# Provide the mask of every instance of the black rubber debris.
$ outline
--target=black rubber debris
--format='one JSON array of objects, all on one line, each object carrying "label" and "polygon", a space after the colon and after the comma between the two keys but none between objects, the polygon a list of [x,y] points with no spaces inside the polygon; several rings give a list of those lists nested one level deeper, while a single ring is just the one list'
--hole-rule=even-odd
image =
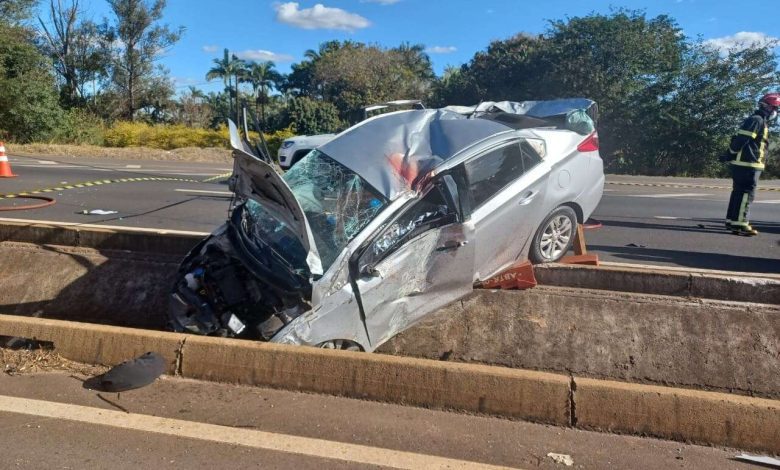
[{"label": "black rubber debris", "polygon": [[84,388],[106,392],[121,392],[140,388],[148,385],[152,383],[161,375],[165,372],[167,367],[166,360],[159,354],[152,352],[147,353],[135,359],[121,363],[105,373],[101,375],[91,378],[84,382]]},{"label": "black rubber debris", "polygon": [[627,247],[644,248],[646,248],[646,245],[642,245],[634,243],[630,243],[625,246]]}]

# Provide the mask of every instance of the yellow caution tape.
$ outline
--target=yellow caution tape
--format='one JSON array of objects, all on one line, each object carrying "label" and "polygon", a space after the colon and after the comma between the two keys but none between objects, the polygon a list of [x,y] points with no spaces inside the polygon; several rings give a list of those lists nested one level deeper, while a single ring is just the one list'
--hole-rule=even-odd
[{"label": "yellow caution tape", "polygon": [[124,183],[163,181],[173,181],[191,183],[201,183],[213,181],[229,176],[233,173],[222,174],[202,181],[192,179],[165,177],[137,177],[99,180],[65,185],[49,188],[40,189],[32,191],[27,191],[11,194],[4,194],[0,195],[0,200],[9,199],[26,196],[43,194],[68,190],[94,187],[111,184]]}]

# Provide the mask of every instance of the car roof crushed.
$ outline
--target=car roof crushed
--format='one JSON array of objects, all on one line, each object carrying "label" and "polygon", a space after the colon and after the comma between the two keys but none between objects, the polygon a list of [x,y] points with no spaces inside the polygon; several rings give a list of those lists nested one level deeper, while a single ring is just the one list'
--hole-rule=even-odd
[{"label": "car roof crushed", "polygon": [[322,152],[361,176],[366,182],[389,200],[394,200],[407,191],[414,190],[427,174],[440,165],[474,144],[495,135],[510,132],[519,128],[556,127],[556,123],[548,118],[566,115],[569,111],[582,110],[591,114],[595,122],[595,102],[585,99],[568,99],[564,100],[515,102],[485,102],[475,106],[452,106],[441,109],[433,109],[402,111],[377,116],[349,129],[319,148]]}]

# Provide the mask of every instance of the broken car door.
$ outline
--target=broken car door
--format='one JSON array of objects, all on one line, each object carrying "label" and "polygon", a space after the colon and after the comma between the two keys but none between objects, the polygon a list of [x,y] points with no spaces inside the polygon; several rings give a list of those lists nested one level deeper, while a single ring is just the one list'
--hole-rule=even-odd
[{"label": "broken car door", "polygon": [[468,294],[472,289],[474,259],[473,228],[469,221],[464,223],[457,194],[457,186],[451,176],[446,175],[438,180],[427,194],[417,201],[372,239],[358,260],[358,277],[356,281],[365,317],[367,333],[374,348],[399,332],[407,328],[422,317]]}]

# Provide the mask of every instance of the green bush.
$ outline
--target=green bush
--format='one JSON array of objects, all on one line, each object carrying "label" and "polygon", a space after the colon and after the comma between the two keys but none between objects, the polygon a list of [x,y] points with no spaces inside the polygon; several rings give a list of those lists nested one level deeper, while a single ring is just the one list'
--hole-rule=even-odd
[{"label": "green bush", "polygon": [[104,145],[104,140],[105,128],[100,118],[86,111],[73,108],[66,112],[58,127],[55,131],[53,139],[55,143],[65,144],[88,145],[93,145],[100,146]]}]

